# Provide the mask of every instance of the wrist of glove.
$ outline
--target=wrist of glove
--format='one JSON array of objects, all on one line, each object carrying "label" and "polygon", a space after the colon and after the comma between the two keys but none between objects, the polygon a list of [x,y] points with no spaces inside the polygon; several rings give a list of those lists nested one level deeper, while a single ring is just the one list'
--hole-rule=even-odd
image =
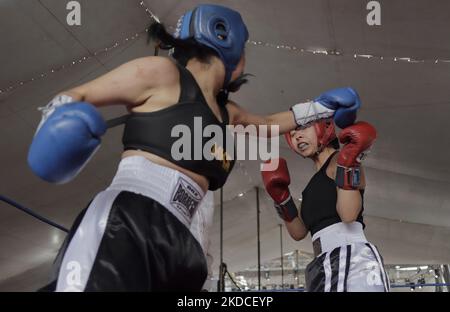
[{"label": "wrist of glove", "polygon": [[371,150],[367,150],[360,153],[356,159],[356,163],[350,166],[346,166],[338,162],[336,172],[336,176],[335,181],[337,186],[342,189],[347,190],[354,190],[359,188],[361,184],[361,172],[360,165],[362,161],[367,155]]},{"label": "wrist of glove", "polygon": [[320,119],[329,118],[333,116],[335,112],[335,110],[326,107],[317,102],[313,101],[308,101],[310,102],[296,104],[290,108],[293,113],[296,122],[299,127],[305,127],[310,123]]},{"label": "wrist of glove", "polygon": [[288,195],[290,196],[284,201],[280,203],[274,203],[274,206],[279,216],[279,217],[285,221],[290,222],[297,217],[298,217],[298,211],[292,196]]},{"label": "wrist of glove", "polygon": [[338,187],[345,190],[354,190],[359,188],[361,181],[360,176],[361,178],[361,173],[360,166],[349,167],[345,167],[340,165],[337,165],[336,176],[335,180],[337,187]]},{"label": "wrist of glove", "polygon": [[322,94],[313,101],[294,105],[291,109],[293,111],[294,117],[298,126],[303,127],[314,121],[321,119],[325,119],[333,117],[336,125],[342,129],[354,123],[356,119],[356,114],[361,105],[359,96],[355,90],[351,88],[339,88],[337,89],[330,90]]},{"label": "wrist of glove", "polygon": [[40,107],[37,109],[42,112],[42,117],[35,134],[36,135],[39,130],[40,130],[42,126],[47,120],[50,116],[52,114],[53,114],[56,109],[57,108],[70,103],[74,102],[74,99],[70,96],[66,95],[62,94],[64,95],[59,95],[53,98],[46,106]]}]

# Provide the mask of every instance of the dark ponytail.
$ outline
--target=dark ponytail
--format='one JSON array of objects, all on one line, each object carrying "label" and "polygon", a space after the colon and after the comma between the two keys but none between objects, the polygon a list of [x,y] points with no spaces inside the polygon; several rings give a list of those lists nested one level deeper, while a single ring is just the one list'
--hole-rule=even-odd
[{"label": "dark ponytail", "polygon": [[160,23],[154,22],[149,26],[148,35],[148,42],[153,41],[157,43],[160,49],[167,50],[172,50],[171,53],[172,57],[177,60],[177,62],[186,67],[188,61],[194,57],[205,63],[209,63],[211,55],[218,57],[218,54],[212,49],[198,43],[192,38],[184,40],[185,39],[179,39],[168,33],[164,25]]},{"label": "dark ponytail", "polygon": [[230,93],[233,93],[238,92],[242,85],[248,83],[248,77],[253,76],[252,74],[246,74],[242,74],[235,80],[229,83],[227,87],[226,88],[221,90],[217,96],[216,100],[220,106],[225,106],[228,102]]},{"label": "dark ponytail", "polygon": [[335,150],[339,150],[340,148],[340,146],[338,138],[336,138],[332,140],[328,145],[329,146],[335,149]]},{"label": "dark ponytail", "polygon": [[183,40],[176,39],[172,35],[167,32],[165,27],[162,23],[154,22],[149,26],[148,31],[148,38],[147,43],[149,43],[153,41],[160,45],[160,48],[163,49],[167,50],[175,47],[176,46],[180,46],[184,44]]}]

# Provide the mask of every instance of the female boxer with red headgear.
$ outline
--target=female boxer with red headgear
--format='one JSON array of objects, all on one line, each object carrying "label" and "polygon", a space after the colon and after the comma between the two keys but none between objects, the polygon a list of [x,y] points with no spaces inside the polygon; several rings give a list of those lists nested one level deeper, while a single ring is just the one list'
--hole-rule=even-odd
[{"label": "female boxer with red headgear", "polygon": [[[359,122],[344,128],[337,139],[334,124],[331,119],[321,119],[285,134],[290,147],[298,154],[313,161],[317,172],[311,179],[302,193],[302,201],[299,213],[289,191],[290,177],[285,159],[280,159],[278,168],[274,171],[263,171],[262,175],[266,189],[273,199],[279,216],[284,220],[289,233],[294,240],[302,240],[310,231],[312,238],[315,258],[305,269],[306,291],[314,292],[389,291],[389,281],[384,269],[383,260],[376,247],[367,241],[364,234],[363,209],[363,200],[365,185],[365,177],[361,165],[361,160],[376,138],[376,129],[366,122]],[[344,145],[339,152],[339,141]]]},{"label": "female boxer with red headgear", "polygon": [[[161,48],[173,50],[172,57],[144,57],[130,61],[94,80],[62,92],[45,107],[28,156],[29,165],[40,178],[53,183],[66,183],[78,174],[100,145],[100,139],[108,127],[95,107],[117,104],[125,105],[131,113],[126,119],[123,140],[124,149],[117,173],[108,188],[98,194],[76,220],[57,257],[51,288],[59,291],[178,290],[200,290],[207,274],[205,255],[201,242],[207,240],[194,233],[204,232],[196,226],[192,226],[193,218],[206,192],[216,190],[224,185],[233,167],[234,157],[225,145],[229,125],[278,125],[281,134],[323,116],[334,117],[337,123],[345,124],[352,121],[359,106],[358,94],[348,88],[334,90],[324,93],[314,101],[294,105],[291,110],[267,116],[250,114],[238,105],[228,100],[228,93],[237,91],[244,80],[242,76],[245,66],[244,46],[248,39],[247,28],[240,14],[232,9],[216,5],[200,5],[180,18],[175,35],[170,35],[160,23],[153,24],[149,30],[150,37],[157,40]],[[182,128],[196,135],[197,119],[201,120],[200,137],[211,125],[223,131],[221,136],[192,138],[193,143],[181,152],[175,147],[181,136],[178,130]],[[214,138],[214,145],[209,145]]]}]

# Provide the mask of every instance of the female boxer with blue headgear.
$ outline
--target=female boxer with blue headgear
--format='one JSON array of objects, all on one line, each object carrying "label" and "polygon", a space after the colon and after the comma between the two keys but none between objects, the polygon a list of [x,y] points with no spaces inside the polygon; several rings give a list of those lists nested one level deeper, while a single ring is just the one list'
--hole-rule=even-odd
[{"label": "female boxer with blue headgear", "polygon": [[[337,139],[332,119],[324,119],[316,121],[285,134],[289,146],[298,154],[305,158],[310,158],[315,164],[316,174],[312,177],[302,193],[302,200],[299,212],[290,194],[289,188],[290,180],[288,168],[285,159],[278,159],[281,165],[273,172],[263,171],[262,175],[266,189],[273,199],[279,216],[284,220],[289,233],[294,240],[303,240],[310,231],[312,238],[315,258],[305,269],[306,290],[312,292],[349,292],[362,291],[381,292],[389,290],[389,280],[384,268],[383,260],[376,246],[368,242],[364,234],[363,206],[364,190],[366,185],[364,173],[361,166],[361,160],[376,138],[376,129],[366,122],[359,122],[344,129]],[[339,142],[343,143],[343,147],[339,152]]]},{"label": "female boxer with blue headgear", "polygon": [[[325,93],[315,101],[294,105],[292,110],[268,116],[258,116],[249,113],[227,99],[228,92],[238,91],[245,65],[244,47],[248,37],[247,28],[238,12],[219,5],[201,5],[186,13],[180,20],[175,36],[166,33],[162,25],[154,24],[150,30],[150,37],[158,39],[161,47],[173,49],[173,59],[162,57],[144,57],[129,62],[94,80],[61,93],[43,109],[43,116],[30,149],[28,161],[34,172],[47,181],[58,183],[70,181],[77,175],[100,145],[100,138],[108,128],[95,107],[116,104],[126,105],[130,112],[126,122],[123,137],[124,150],[118,170],[110,186],[98,194],[76,220],[56,260],[53,286],[59,291],[72,290],[85,291],[122,290],[157,291],[178,290],[200,290],[207,273],[204,249],[192,231],[202,231],[191,223],[194,215],[206,192],[216,190],[224,185],[234,165],[234,157],[225,144],[229,124],[256,125],[279,125],[281,134],[314,119],[333,116],[342,124],[352,120],[359,105],[358,96],[350,89],[339,89]],[[195,133],[199,117],[201,131],[212,125],[222,130],[223,136],[210,145],[211,138],[189,137],[189,151],[176,148],[181,129]]]}]

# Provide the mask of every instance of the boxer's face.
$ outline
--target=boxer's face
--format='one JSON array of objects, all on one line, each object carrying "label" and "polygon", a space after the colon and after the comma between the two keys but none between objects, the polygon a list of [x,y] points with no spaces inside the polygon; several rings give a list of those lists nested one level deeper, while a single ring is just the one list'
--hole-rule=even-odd
[{"label": "boxer's face", "polygon": [[315,128],[312,123],[307,127],[298,128],[290,132],[291,139],[294,150],[302,156],[305,157],[309,157],[314,156],[317,151],[318,142]]}]

